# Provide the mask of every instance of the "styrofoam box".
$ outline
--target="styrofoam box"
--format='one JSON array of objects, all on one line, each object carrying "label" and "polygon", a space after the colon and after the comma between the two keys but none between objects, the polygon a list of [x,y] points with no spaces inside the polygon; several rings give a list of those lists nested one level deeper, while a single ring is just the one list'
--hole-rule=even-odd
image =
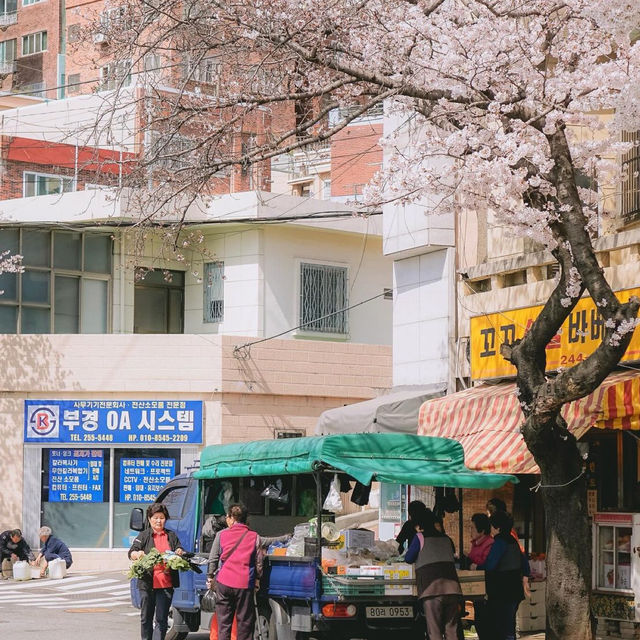
[{"label": "styrofoam box", "polygon": [[[393,580],[407,580],[414,579],[415,575],[414,570],[414,564],[398,563],[394,563],[383,567],[385,578]],[[385,585],[385,595],[415,595],[415,585],[411,584],[405,585]]]}]

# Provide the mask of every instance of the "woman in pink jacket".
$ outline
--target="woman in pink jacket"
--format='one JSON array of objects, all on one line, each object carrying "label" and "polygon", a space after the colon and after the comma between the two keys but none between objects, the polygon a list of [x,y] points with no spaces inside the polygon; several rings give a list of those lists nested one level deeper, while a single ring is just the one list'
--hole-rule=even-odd
[{"label": "woman in pink jacket", "polygon": [[468,556],[471,565],[471,569],[475,570],[478,565],[483,565],[488,555],[493,543],[493,539],[490,534],[490,524],[488,516],[483,513],[475,513],[471,519],[474,526],[471,536],[472,544]]}]

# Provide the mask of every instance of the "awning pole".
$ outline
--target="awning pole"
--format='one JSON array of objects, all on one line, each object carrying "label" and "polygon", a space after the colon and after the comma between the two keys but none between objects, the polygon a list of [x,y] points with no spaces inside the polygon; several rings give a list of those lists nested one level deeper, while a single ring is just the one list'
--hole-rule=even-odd
[{"label": "awning pole", "polygon": [[322,525],[322,505],[323,507],[322,493],[321,472],[315,471],[313,475],[316,483],[316,503],[317,501],[316,510],[316,553],[315,555],[318,565],[321,566],[321,553],[322,531],[321,533]]},{"label": "awning pole", "polygon": [[463,491],[461,487],[458,490],[459,514],[459,546],[458,551],[460,566],[461,570],[463,567],[463,557],[464,559],[463,546],[464,541],[463,538],[463,526],[464,522],[463,507]]}]

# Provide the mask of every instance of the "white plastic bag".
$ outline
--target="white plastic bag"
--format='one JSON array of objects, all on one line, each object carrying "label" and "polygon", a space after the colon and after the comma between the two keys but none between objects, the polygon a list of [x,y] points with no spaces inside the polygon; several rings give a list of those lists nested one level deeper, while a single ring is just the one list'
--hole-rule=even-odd
[{"label": "white plastic bag", "polygon": [[25,561],[16,561],[13,566],[13,576],[14,580],[31,580],[31,569],[29,563]]},{"label": "white plastic bag", "polygon": [[66,562],[60,558],[52,559],[48,564],[49,579],[63,579],[66,575],[67,570],[66,566]]},{"label": "white plastic bag", "polygon": [[328,494],[323,505],[323,509],[335,513],[343,511],[343,506],[340,494],[340,484],[337,473],[335,474]]}]

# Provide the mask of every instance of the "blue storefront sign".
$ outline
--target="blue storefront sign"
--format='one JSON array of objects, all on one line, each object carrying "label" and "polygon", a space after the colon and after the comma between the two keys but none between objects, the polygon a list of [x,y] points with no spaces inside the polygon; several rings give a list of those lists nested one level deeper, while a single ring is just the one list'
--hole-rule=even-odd
[{"label": "blue storefront sign", "polygon": [[175,476],[175,460],[171,458],[122,458],[120,462],[120,502],[154,502],[157,495],[167,482]]},{"label": "blue storefront sign", "polygon": [[144,445],[161,444],[202,444],[202,401],[142,400],[68,400],[63,401],[49,400],[25,400],[24,443],[39,443],[54,442],[76,444],[140,444]]},{"label": "blue storefront sign", "polygon": [[102,502],[104,487],[104,463],[102,450],[82,449],[51,449],[49,453],[49,502]]}]

